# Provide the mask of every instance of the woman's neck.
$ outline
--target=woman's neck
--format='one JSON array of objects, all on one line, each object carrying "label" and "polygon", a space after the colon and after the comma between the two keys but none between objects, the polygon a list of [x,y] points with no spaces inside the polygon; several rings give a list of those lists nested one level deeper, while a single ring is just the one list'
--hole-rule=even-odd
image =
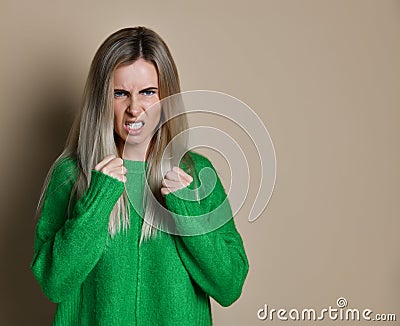
[{"label": "woman's neck", "polygon": [[117,144],[118,151],[119,157],[120,157],[127,160],[138,161],[145,161],[146,159],[146,151],[139,148],[135,146],[127,145],[129,146],[124,146],[124,144]]}]

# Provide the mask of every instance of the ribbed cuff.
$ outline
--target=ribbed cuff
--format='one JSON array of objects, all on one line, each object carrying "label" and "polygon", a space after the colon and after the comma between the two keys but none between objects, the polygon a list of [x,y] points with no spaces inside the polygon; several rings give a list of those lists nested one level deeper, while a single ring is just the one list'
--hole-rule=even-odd
[{"label": "ribbed cuff", "polygon": [[208,201],[187,200],[182,198],[188,198],[192,193],[186,188],[182,188],[174,192],[168,193],[165,197],[166,205],[172,216],[176,226],[176,231],[178,235],[187,236],[198,235],[212,232],[227,222],[232,216],[230,205],[226,196],[225,200],[213,210],[211,210]]},{"label": "ribbed cuff", "polygon": [[91,170],[91,182],[89,187],[85,193],[81,198],[78,205],[76,207],[76,213],[79,215],[93,209],[97,212],[104,212],[111,213],[111,212],[117,201],[122,194],[124,190],[124,183],[115,178],[96,170]]},{"label": "ribbed cuff", "polygon": [[203,215],[204,208],[201,201],[197,201],[195,191],[189,187],[193,184],[190,184],[189,186],[179,189],[173,192],[168,193],[165,197],[166,204],[169,209],[174,213],[186,216],[194,216]]},{"label": "ribbed cuff", "polygon": [[79,325],[80,319],[79,313],[80,311],[80,300],[81,302],[80,286],[77,291],[71,295],[68,299],[63,302],[58,304],[57,308],[53,322],[53,325],[67,326],[70,325]]}]

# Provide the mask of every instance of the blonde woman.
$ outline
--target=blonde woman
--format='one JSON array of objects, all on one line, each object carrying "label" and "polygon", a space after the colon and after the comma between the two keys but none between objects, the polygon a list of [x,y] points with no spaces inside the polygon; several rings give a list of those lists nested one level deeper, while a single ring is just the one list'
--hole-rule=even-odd
[{"label": "blonde woman", "polygon": [[[176,195],[186,190],[195,190],[200,183],[199,171],[206,167],[216,171],[206,156],[185,149],[185,141],[175,144],[169,152],[170,165],[166,173],[162,176],[162,156],[171,140],[188,127],[186,114],[173,117],[178,107],[156,104],[180,91],[177,69],[167,46],[157,33],[144,26],[119,30],[107,38],[96,53],[91,66],[84,91],[82,106],[69,135],[65,148],[49,170],[37,210],[38,218],[31,269],[46,296],[57,305],[53,325],[212,325],[210,296],[223,306],[229,306],[239,298],[248,270],[248,262],[240,234],[236,230],[229,203],[214,216],[228,221],[214,230],[189,236],[161,230],[165,216],[156,208],[157,204],[166,209],[175,217],[175,232],[194,222],[192,218],[213,211],[216,207],[228,202],[226,194],[218,177],[211,193],[199,201],[188,201]],[[185,154],[181,161],[177,156],[182,150]]]}]

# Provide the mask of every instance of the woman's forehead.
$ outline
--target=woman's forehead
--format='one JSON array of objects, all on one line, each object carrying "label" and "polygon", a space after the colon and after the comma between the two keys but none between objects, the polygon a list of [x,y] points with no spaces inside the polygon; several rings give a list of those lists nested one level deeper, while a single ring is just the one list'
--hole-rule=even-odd
[{"label": "woman's forehead", "polygon": [[153,63],[147,61],[143,59],[139,59],[133,62],[123,64],[117,67],[114,73],[114,85],[124,87],[141,86],[151,84],[156,87],[158,83],[158,76],[157,71]]}]

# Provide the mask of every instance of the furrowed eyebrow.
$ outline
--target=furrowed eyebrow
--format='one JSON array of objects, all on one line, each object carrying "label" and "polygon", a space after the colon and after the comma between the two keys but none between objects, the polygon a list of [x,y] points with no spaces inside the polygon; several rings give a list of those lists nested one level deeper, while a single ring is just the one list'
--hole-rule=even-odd
[{"label": "furrowed eyebrow", "polygon": [[158,88],[156,87],[147,87],[149,88],[142,89],[140,92],[152,90],[158,90]]},{"label": "furrowed eyebrow", "polygon": [[126,94],[130,94],[130,92],[126,90],[122,89],[114,89],[114,92],[121,92]]}]

